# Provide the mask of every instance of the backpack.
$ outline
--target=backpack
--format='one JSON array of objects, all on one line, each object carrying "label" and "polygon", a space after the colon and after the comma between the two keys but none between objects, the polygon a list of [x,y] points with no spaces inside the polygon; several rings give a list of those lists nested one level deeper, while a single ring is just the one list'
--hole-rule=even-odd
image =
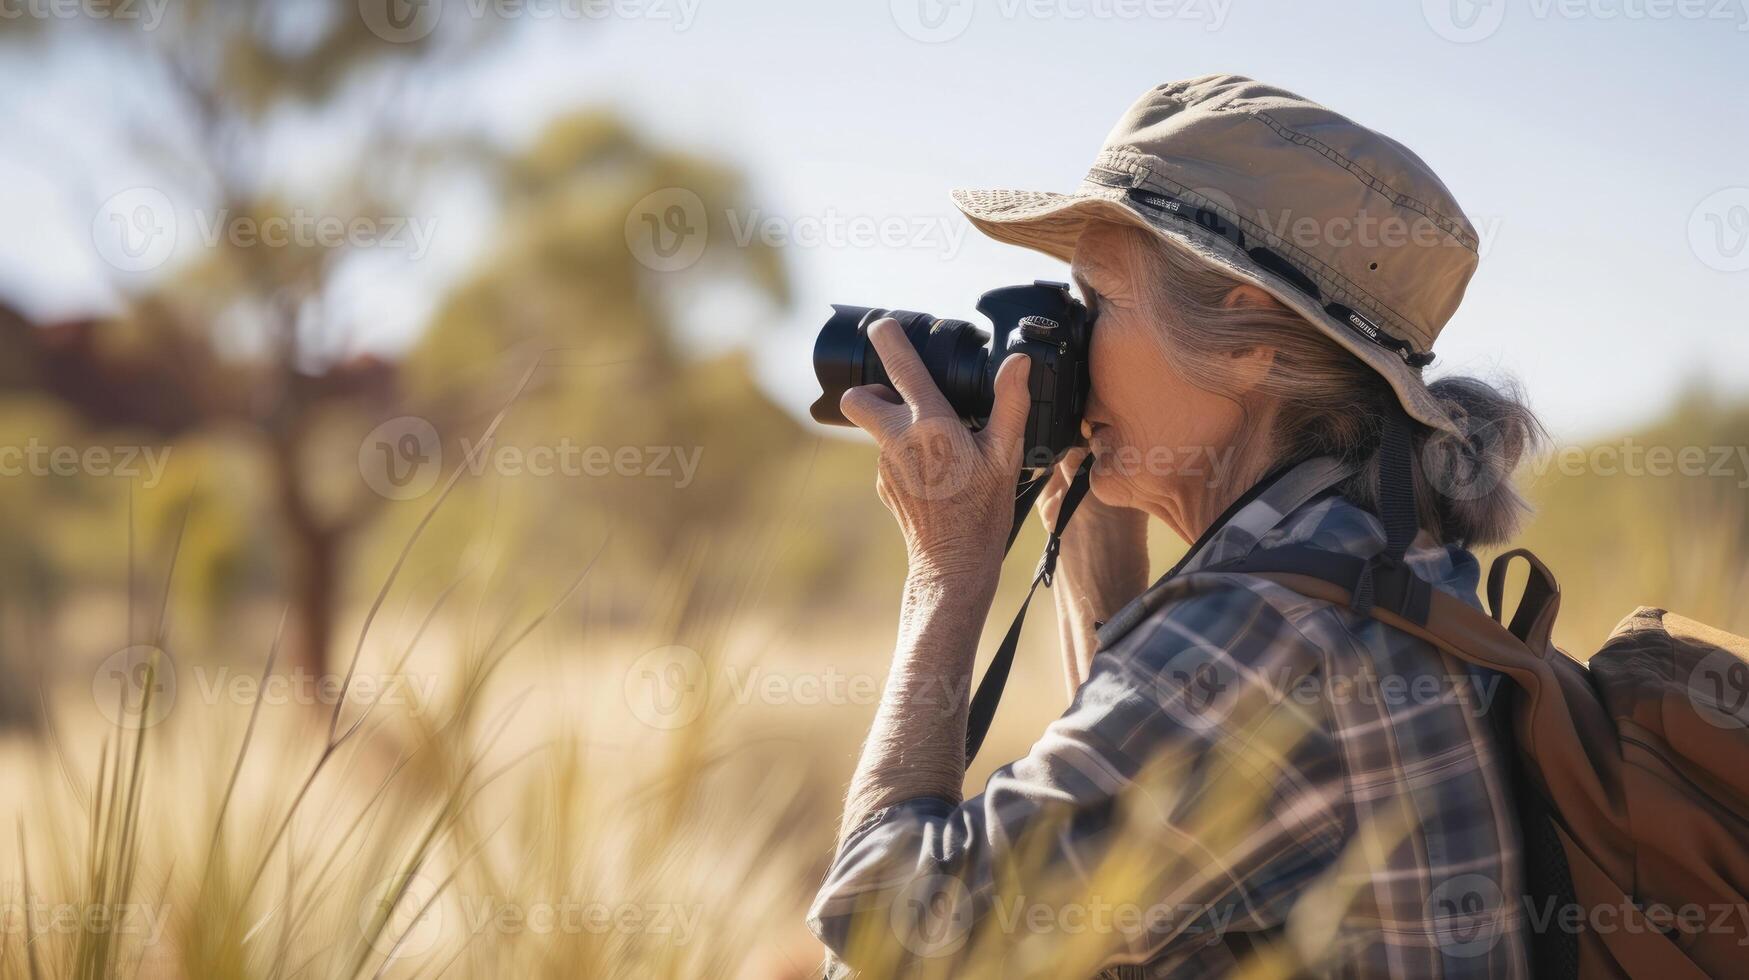
[{"label": "backpack", "polygon": [[[1749,962],[1749,709],[1749,641],[1660,609],[1642,606],[1624,618],[1601,649],[1584,664],[1554,646],[1549,637],[1559,603],[1559,588],[1546,567],[1526,550],[1497,557],[1487,578],[1492,617],[1430,587],[1410,614],[1392,607],[1399,586],[1382,584],[1389,572],[1373,570],[1375,590],[1386,598],[1364,611],[1471,664],[1497,671],[1510,680],[1510,693],[1488,708],[1513,755],[1512,781],[1523,840],[1533,969],[1536,977],[1655,977],[1659,980],[1745,975]],[[1310,597],[1352,607],[1358,570],[1317,569],[1317,556],[1289,554],[1258,552],[1222,571],[1242,571],[1272,580]],[[1506,569],[1519,556],[1531,565],[1531,580],[1508,626],[1499,622]],[[1181,597],[1184,590],[1169,590],[1162,600]]]},{"label": "backpack", "polygon": [[[1652,977],[1660,980],[1749,975],[1749,640],[1656,608],[1642,607],[1626,615],[1600,650],[1583,663],[1556,647],[1551,639],[1561,593],[1549,568],[1527,550],[1512,550],[1494,559],[1486,580],[1487,614],[1417,577],[1402,560],[1417,529],[1406,429],[1387,421],[1379,474],[1378,511],[1387,533],[1385,552],[1368,560],[1298,545],[1265,549],[1205,570],[1258,575],[1312,598],[1352,608],[1511,681],[1488,710],[1513,763],[1512,782],[1523,840],[1532,968],[1537,977]],[[1157,584],[1100,630],[1103,648],[1163,605],[1201,587],[1195,573]],[[1502,618],[1506,573],[1517,558],[1529,564],[1529,580],[1509,622]]]}]

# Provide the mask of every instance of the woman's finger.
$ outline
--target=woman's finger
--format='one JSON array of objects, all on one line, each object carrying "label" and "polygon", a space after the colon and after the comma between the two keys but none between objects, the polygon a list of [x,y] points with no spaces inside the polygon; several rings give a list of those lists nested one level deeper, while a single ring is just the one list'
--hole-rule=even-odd
[{"label": "woman's finger", "polygon": [[910,409],[883,385],[868,385],[847,389],[841,397],[840,410],[847,420],[868,432],[879,442],[883,442],[911,420]]},{"label": "woman's finger", "polygon": [[1002,362],[996,378],[994,403],[988,422],[980,433],[980,439],[988,446],[994,446],[1017,457],[1022,447],[1031,406],[1031,397],[1028,382],[1031,360],[1023,354],[1012,354]]},{"label": "woman's finger", "polygon": [[950,415],[954,413],[908,340],[898,322],[891,318],[882,318],[870,326],[868,334],[887,374],[900,395],[920,415]]}]

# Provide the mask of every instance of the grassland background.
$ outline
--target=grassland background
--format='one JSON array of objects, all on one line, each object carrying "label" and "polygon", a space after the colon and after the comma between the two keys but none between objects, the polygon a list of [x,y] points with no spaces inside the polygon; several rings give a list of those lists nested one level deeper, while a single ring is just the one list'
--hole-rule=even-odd
[{"label": "grassland background", "polygon": [[[586,90],[512,136],[494,124],[529,92],[492,46],[525,23],[450,15],[430,36],[384,36],[386,0],[186,0],[150,32],[117,17],[0,18],[5,66],[23,66],[11,118],[72,125],[10,134],[0,152],[66,203],[60,238],[90,245],[103,289],[52,296],[50,313],[0,292],[0,451],[153,449],[166,465],[147,476],[87,465],[0,476],[0,977],[788,977],[808,974],[820,956],[801,916],[830,856],[840,800],[888,664],[905,556],[873,490],[874,453],[781,409],[763,381],[806,376],[809,342],[763,331],[798,305],[784,245],[714,233],[682,241],[686,263],[653,246],[700,215],[774,215],[754,175],[661,125],[641,126]],[[1640,603],[1749,633],[1749,404],[1698,386],[1649,419],[1527,463],[1521,477],[1539,511],[1524,536],[1566,586],[1557,640],[1582,656]],[[1065,704],[1048,608],[1035,612],[999,717],[967,787],[1021,752]],[[386,248],[192,233],[215,215],[256,228],[305,215],[381,231],[440,214],[450,253],[430,262]],[[645,471],[541,475],[472,454],[483,441],[496,451],[684,449],[698,464],[684,480]],[[363,343],[380,308],[348,302],[384,283],[427,304],[404,344]],[[982,649],[1004,628],[1042,543],[1032,526],[1012,552]],[[104,235],[152,230],[153,219],[184,224],[179,246],[143,269]],[[386,482],[381,451],[409,437],[420,483]],[[510,78],[481,119],[462,113],[471,83]],[[1156,528],[1152,563],[1163,571],[1182,547]],[[597,55],[586,30],[575,48],[538,49],[559,60]],[[833,261],[880,269],[878,249],[834,253]],[[7,228],[31,252],[48,229]],[[724,321],[757,325],[723,341]],[[1701,472],[1672,469],[1698,451]]]},{"label": "grassland background", "polygon": [[[123,934],[107,969],[144,976],[389,975],[798,976],[818,957],[800,919],[830,851],[839,800],[890,652],[900,566],[896,539],[868,486],[873,459],[865,446],[825,444],[813,463],[815,477],[836,466],[844,477],[804,486],[758,529],[694,544],[655,577],[624,582],[610,543],[567,598],[568,578],[520,581],[518,603],[499,593],[512,568],[476,571],[446,598],[415,646],[408,646],[440,590],[414,561],[394,584],[365,644],[360,674],[420,678],[433,685],[430,703],[343,707],[341,730],[362,712],[371,719],[322,772],[272,853],[265,846],[325,742],[331,704],[264,704],[216,850],[211,829],[254,702],[210,693],[220,680],[258,672],[278,630],[278,607],[254,600],[227,614],[222,644],[163,643],[179,671],[174,709],[140,736],[92,693],[103,662],[128,634],[126,594],[89,591],[67,599],[42,626],[40,711],[0,739],[2,815],[19,839],[0,859],[12,901],[22,897],[26,868],[37,899],[77,905],[94,900],[92,873],[105,851],[87,841],[101,756],[136,743],[141,762],[129,901],[164,909],[165,925],[151,943]],[[1551,563],[1568,590],[1559,636],[1570,651],[1588,652],[1634,604],[1657,604],[1739,631],[1749,630],[1742,477],[1569,476],[1547,460],[1522,474],[1540,511],[1523,540]],[[1018,753],[1064,704],[1047,611],[1034,621],[989,745],[967,785]],[[813,521],[866,526],[863,550],[840,559],[872,570],[857,585],[775,599],[787,524],[805,549]],[[1698,396],[1655,425],[1598,445],[1742,445],[1749,441],[1749,411]],[[401,948],[372,946],[361,917],[410,868],[419,888],[442,892]],[[569,902],[641,909],[632,925],[540,929],[495,914]],[[650,666],[674,664],[673,646],[698,654],[680,710],[652,713]],[[45,976],[84,971],[79,936],[48,930],[32,942]],[[998,613],[1012,607],[1040,535],[1030,530],[1009,562]],[[28,972],[28,953],[14,914],[1,961],[12,976]],[[368,606],[352,605],[340,635],[355,638]],[[1179,547],[1156,536],[1155,563],[1164,568]],[[681,936],[655,920],[685,916],[695,923]],[[492,640],[539,622],[517,646]],[[258,864],[263,875],[250,896],[238,898]],[[154,616],[145,597],[133,604],[136,621]],[[428,848],[418,842],[431,825],[441,828]],[[709,602],[706,588],[736,598]]]}]

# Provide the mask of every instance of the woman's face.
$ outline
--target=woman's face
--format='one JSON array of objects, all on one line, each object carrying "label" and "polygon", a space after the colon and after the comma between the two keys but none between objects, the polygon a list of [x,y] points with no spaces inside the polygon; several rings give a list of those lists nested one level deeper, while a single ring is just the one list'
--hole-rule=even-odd
[{"label": "woman's face", "polygon": [[1205,514],[1212,491],[1225,483],[1236,454],[1234,444],[1244,420],[1244,409],[1235,397],[1193,385],[1173,366],[1160,339],[1175,312],[1154,299],[1155,290],[1142,284],[1152,268],[1139,232],[1097,223],[1083,235],[1072,258],[1073,275],[1085,299],[1097,317],[1092,337],[1091,364],[1092,390],[1082,425],[1097,459],[1090,490],[1103,503],[1140,509],[1164,520],[1183,537],[1193,538],[1224,504]]}]

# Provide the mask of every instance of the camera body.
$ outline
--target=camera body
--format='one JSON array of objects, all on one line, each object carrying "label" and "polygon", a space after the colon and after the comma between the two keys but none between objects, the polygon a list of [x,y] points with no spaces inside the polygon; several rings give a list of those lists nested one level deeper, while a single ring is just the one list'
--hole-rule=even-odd
[{"label": "camera body", "polygon": [[884,316],[896,319],[950,405],[970,429],[985,426],[994,402],[994,377],[1004,357],[1017,352],[1030,358],[1029,384],[1031,399],[1022,458],[1023,469],[1047,468],[1081,440],[1080,425],[1090,386],[1089,359],[1092,321],[1066,283],[1038,280],[1031,284],[1003,287],[985,292],[975,306],[994,328],[989,333],[966,321],[936,318],[926,313],[838,305],[817,338],[813,365],[823,393],[811,406],[812,418],[825,424],[850,425],[839,409],[839,398],[852,386],[892,383],[867,337],[867,327]]}]

